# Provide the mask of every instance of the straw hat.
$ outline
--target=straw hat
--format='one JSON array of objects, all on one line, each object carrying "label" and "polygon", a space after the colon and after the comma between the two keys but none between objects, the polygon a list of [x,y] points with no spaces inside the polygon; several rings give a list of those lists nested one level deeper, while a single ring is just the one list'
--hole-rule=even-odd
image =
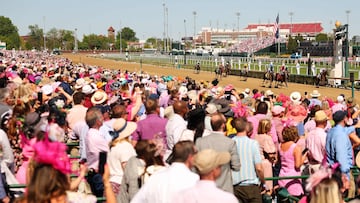
[{"label": "straw hat", "polygon": [[83,87],[86,83],[86,81],[82,78],[80,78],[76,80],[76,83],[74,87],[76,88],[74,89],[79,89]]},{"label": "straw hat", "polygon": [[325,111],[321,110],[320,110],[316,112],[315,115],[314,120],[317,121],[324,121],[328,119],[327,115],[326,115]]},{"label": "straw hat", "polygon": [[290,95],[290,100],[294,103],[299,104],[301,99],[301,96],[300,92],[294,91],[296,92],[292,92]]},{"label": "straw hat", "polygon": [[313,90],[311,94],[310,92],[310,96],[313,97],[319,97],[322,95],[317,91],[319,90]]},{"label": "straw hat", "polygon": [[217,167],[225,164],[229,162],[231,157],[229,152],[218,152],[212,149],[206,149],[197,153],[194,158],[194,165],[198,171],[199,174],[207,174],[209,173]]},{"label": "straw hat", "polygon": [[122,118],[118,118],[117,120],[116,118],[112,126],[114,130],[112,134],[113,140],[118,139],[122,139],[128,137],[136,130],[137,126],[138,125],[134,122],[129,122]]},{"label": "straw hat", "polygon": [[100,91],[97,91],[93,94],[91,98],[91,102],[93,105],[100,104],[104,103],[107,99],[107,95],[104,91],[98,90]]}]

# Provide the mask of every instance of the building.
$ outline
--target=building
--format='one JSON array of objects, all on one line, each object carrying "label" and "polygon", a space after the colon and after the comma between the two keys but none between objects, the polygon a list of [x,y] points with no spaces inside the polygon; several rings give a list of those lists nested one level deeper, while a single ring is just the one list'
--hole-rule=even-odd
[{"label": "building", "polygon": [[107,31],[108,31],[108,38],[112,40],[113,42],[115,39],[115,31],[113,27],[111,26],[110,26]]}]

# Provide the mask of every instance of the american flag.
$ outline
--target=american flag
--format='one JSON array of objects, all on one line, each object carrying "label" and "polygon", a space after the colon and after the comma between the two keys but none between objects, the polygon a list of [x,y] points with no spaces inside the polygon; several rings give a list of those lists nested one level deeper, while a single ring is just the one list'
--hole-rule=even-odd
[{"label": "american flag", "polygon": [[274,38],[278,39],[279,37],[279,14],[277,14],[276,20],[274,24],[273,35],[274,33]]}]

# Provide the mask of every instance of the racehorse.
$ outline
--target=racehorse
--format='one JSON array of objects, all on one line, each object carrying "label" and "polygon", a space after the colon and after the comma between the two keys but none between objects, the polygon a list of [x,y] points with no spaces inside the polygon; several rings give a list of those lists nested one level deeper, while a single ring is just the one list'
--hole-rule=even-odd
[{"label": "racehorse", "polygon": [[272,83],[274,79],[274,74],[271,72],[268,71],[264,73],[262,85],[264,87],[266,86],[267,82],[269,82],[269,86],[267,87],[271,88],[272,87]]},{"label": "racehorse", "polygon": [[224,77],[228,77],[227,76],[230,72],[231,67],[230,63],[226,63],[224,68],[223,71]]},{"label": "racehorse", "polygon": [[200,72],[200,64],[198,63],[194,66],[194,70],[196,74],[199,74]]},{"label": "racehorse", "polygon": [[329,74],[327,69],[323,69],[316,77],[315,75],[315,79],[314,77],[316,87],[323,86],[327,86],[328,84],[327,75]]},{"label": "racehorse", "polygon": [[222,75],[224,71],[224,67],[221,63],[219,66],[219,67],[216,68],[215,71],[216,78],[220,78],[221,80],[222,76]]},{"label": "racehorse", "polygon": [[287,88],[287,85],[288,87],[287,82],[289,76],[288,72],[284,72],[286,73],[281,74],[283,73],[276,73],[274,80],[275,78],[275,88],[277,88],[280,86],[278,85],[283,85],[284,82]]},{"label": "racehorse", "polygon": [[248,72],[245,68],[244,70],[240,70],[239,72],[240,76],[240,80],[245,81],[247,81],[248,76]]}]

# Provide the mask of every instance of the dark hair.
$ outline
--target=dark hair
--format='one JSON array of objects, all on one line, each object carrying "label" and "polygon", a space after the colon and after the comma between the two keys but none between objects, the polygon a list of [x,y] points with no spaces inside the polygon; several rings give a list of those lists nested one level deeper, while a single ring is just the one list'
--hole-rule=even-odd
[{"label": "dark hair", "polygon": [[257,105],[256,110],[256,114],[267,114],[268,110],[268,106],[266,102],[259,102]]},{"label": "dark hair", "polygon": [[81,104],[81,103],[85,98],[85,94],[81,92],[75,92],[73,96],[73,100],[75,105],[80,104]]},{"label": "dark hair", "polygon": [[162,158],[160,155],[156,155],[157,149],[156,145],[154,143],[150,143],[149,140],[141,140],[137,142],[135,146],[135,150],[137,154],[137,157],[144,160],[145,162],[145,166],[146,168],[152,165],[164,165]]},{"label": "dark hair", "polygon": [[157,100],[148,98],[145,102],[145,105],[146,113],[149,114],[156,112],[157,108],[158,108],[158,104]]},{"label": "dark hair", "polygon": [[205,127],[205,122],[204,122],[206,114],[204,109],[200,108],[196,108],[188,112],[188,120],[187,129],[191,130],[195,130],[194,136],[194,140],[193,141],[195,142],[197,138],[202,137]]},{"label": "dark hair", "polygon": [[174,145],[172,152],[172,158],[171,162],[180,162],[185,163],[189,156],[195,154],[196,152],[194,143],[191,141],[180,141]]},{"label": "dark hair", "polygon": [[240,117],[233,119],[231,122],[232,126],[235,128],[237,132],[243,132],[247,130],[247,128],[246,130],[248,124],[247,123],[247,119],[244,117]]},{"label": "dark hair", "polygon": [[283,132],[282,130],[283,141],[286,142],[290,141],[297,142],[297,141],[299,138],[298,131],[296,126],[292,126],[288,127],[284,127]]}]

